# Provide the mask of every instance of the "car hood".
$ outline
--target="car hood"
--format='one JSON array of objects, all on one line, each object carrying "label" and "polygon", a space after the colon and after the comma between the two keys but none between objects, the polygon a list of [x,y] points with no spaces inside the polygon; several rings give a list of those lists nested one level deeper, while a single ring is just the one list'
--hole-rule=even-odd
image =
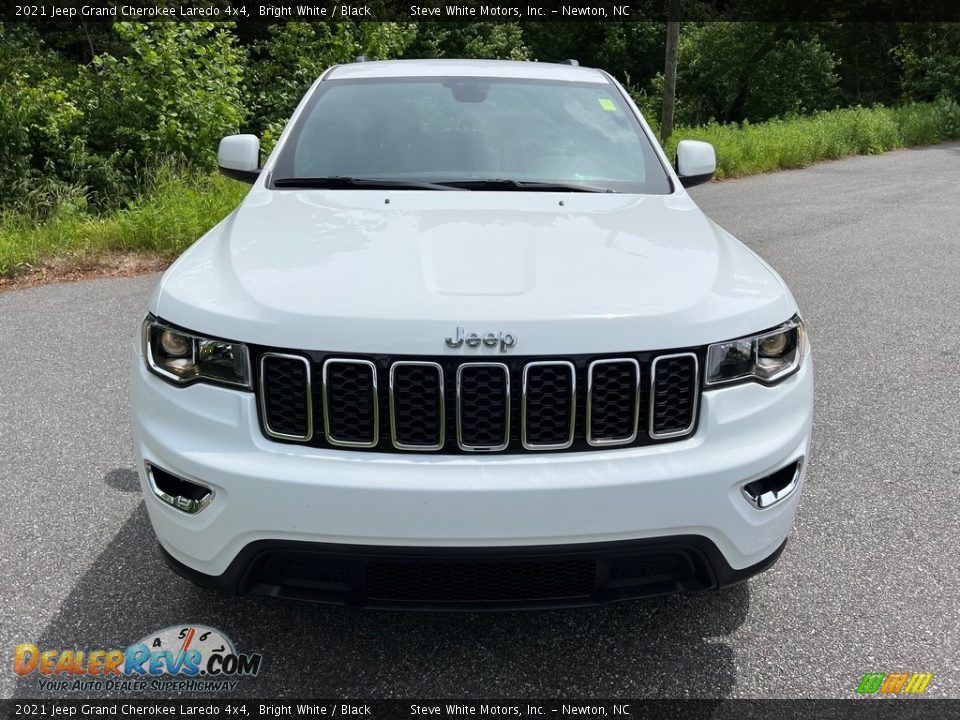
[{"label": "car hood", "polygon": [[662,196],[574,193],[503,192],[267,190],[256,186],[238,209],[190,248],[166,273],[151,308],[160,317],[201,333],[275,347],[370,353],[500,355],[500,347],[448,348],[443,340],[464,326],[464,333],[511,333],[518,341],[511,354],[635,351],[687,347],[756,332],[788,320],[796,305],[777,275],[753,253],[705,217],[685,192]]}]

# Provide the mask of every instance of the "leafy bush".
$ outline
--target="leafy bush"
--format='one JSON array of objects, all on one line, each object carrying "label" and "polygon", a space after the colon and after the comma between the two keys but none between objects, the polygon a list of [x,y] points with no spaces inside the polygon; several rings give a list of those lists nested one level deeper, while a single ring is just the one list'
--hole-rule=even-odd
[{"label": "leafy bush", "polygon": [[67,214],[86,208],[110,209],[120,207],[138,192],[148,171],[171,158],[198,168],[211,169],[217,143],[222,135],[237,131],[245,115],[239,97],[244,68],[243,55],[235,46],[233,36],[209,23],[115,24],[116,41],[128,47],[121,59],[103,52],[88,66],[69,65],[55,52],[46,50],[38,35],[28,28],[0,24],[0,180],[0,208],[15,210],[37,221],[62,211]]},{"label": "leafy bush", "polygon": [[[108,161],[98,174],[96,162],[85,168],[82,174],[101,204],[117,196],[117,181],[136,187],[143,177],[144,169],[159,164],[168,158],[205,168],[212,167],[218,142],[221,136],[238,131],[246,115],[240,98],[245,59],[231,34],[211,23],[194,22],[188,23],[117,23],[116,31],[129,45],[129,51],[120,59],[105,53],[97,56],[90,67],[85,67],[69,92],[78,100],[87,132],[86,154]],[[107,178],[107,170],[114,171],[115,177]]]},{"label": "leafy bush", "polygon": [[76,160],[83,155],[83,115],[65,89],[69,68],[60,62],[56,54],[44,50],[39,40],[27,27],[0,24],[0,182],[0,207],[14,206],[34,217],[42,218],[54,207],[67,199],[74,204],[83,202],[83,191],[76,187]]}]

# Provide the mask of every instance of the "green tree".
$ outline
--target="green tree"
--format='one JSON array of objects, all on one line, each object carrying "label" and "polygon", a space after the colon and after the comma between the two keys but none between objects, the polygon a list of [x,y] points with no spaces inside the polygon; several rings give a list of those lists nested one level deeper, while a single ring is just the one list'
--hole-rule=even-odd
[{"label": "green tree", "polygon": [[254,132],[267,134],[266,145],[270,145],[305,92],[326,68],[339,63],[352,62],[356,56],[364,55],[372,59],[390,59],[400,56],[413,40],[416,33],[415,25],[408,23],[309,23],[291,22],[268,26],[266,38],[255,41],[250,49],[251,59],[246,91],[251,112],[250,127]]},{"label": "green tree", "polygon": [[900,42],[900,31],[896,23],[882,22],[854,22],[850,23],[823,23],[818,26],[817,35],[831,54],[838,59],[837,73],[838,77],[839,102],[842,106],[884,104],[895,104],[901,100],[900,68],[892,49]]},{"label": "green tree", "polygon": [[435,58],[469,58],[525,60],[530,58],[530,49],[524,44],[523,31],[519,23],[511,22],[452,22],[450,23],[425,23],[418,25],[415,41],[406,49],[405,57]]},{"label": "green tree", "polygon": [[960,23],[902,23],[900,27],[900,42],[894,52],[902,67],[901,85],[905,98],[917,100],[930,100],[942,94],[960,101]]},{"label": "green tree", "polygon": [[639,21],[623,22],[595,22],[531,23],[523,25],[524,39],[529,48],[531,57],[542,61],[553,62],[569,58],[576,59],[582,65],[601,68],[609,72],[626,85],[643,88],[663,68],[665,24]]},{"label": "green tree", "polygon": [[837,59],[826,48],[817,35],[815,26],[791,23],[713,22],[685,25],[681,36],[678,84],[678,93],[685,101],[682,105],[686,116],[677,119],[687,124],[699,124],[711,119],[722,122],[759,121],[786,114],[807,112],[833,107],[837,99]]}]

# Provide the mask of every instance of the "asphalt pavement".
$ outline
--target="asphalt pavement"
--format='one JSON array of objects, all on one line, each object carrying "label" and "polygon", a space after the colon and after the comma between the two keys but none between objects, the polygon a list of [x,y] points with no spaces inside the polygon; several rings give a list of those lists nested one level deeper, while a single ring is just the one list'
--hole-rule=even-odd
[{"label": "asphalt pavement", "polygon": [[19,679],[12,671],[13,647],[24,641],[46,648],[121,648],[157,629],[193,621],[222,629],[242,651],[263,653],[263,671],[237,688],[235,696],[338,697],[850,697],[865,672],[921,671],[934,673],[928,697],[960,697],[960,161],[960,143],[820,164],[811,168],[712,184],[691,191],[708,214],[764,257],[782,274],[799,301],[813,343],[816,368],[816,434],[804,497],[786,553],[771,571],[735,588],[593,609],[511,614],[408,614],[329,608],[276,600],[226,597],[197,588],[169,572],[158,553],[133,470],[127,378],[131,344],[157,276],[66,283],[0,294],[0,676],[0,697],[44,696],[34,675]]}]

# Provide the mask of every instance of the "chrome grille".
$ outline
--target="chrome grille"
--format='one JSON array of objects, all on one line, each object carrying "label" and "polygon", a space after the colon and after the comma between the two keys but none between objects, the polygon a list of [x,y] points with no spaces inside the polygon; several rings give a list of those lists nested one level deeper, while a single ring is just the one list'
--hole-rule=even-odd
[{"label": "chrome grille", "polygon": [[499,451],[508,448],[510,437],[510,376],[508,367],[502,363],[464,363],[457,369],[456,407],[457,443],[461,449],[467,451]]},{"label": "chrome grille", "polygon": [[346,357],[317,352],[276,351],[262,348],[253,350],[260,369],[257,385],[261,427],[265,435],[279,442],[296,442],[322,448],[454,454],[484,452],[580,452],[613,447],[632,447],[682,439],[696,431],[700,388],[699,363],[705,348],[675,352],[625,354],[617,357],[573,356],[562,358],[510,357],[484,362],[467,361],[459,356],[415,357],[366,356]]},{"label": "chrome grille", "polygon": [[309,361],[301,356],[276,353],[266,353],[261,356],[261,377],[260,384],[263,427],[268,435],[275,438],[306,441],[312,437],[312,409],[311,370]]},{"label": "chrome grille", "polygon": [[688,434],[695,424],[698,399],[698,365],[697,356],[691,352],[672,355],[660,356],[653,360],[651,372],[650,411],[649,433],[652,438],[658,439],[682,436]]},{"label": "chrome grille", "polygon": [[540,361],[528,363],[523,370],[523,377],[521,423],[522,443],[524,448],[534,450],[565,449],[573,444],[576,419],[576,372],[573,364],[566,361]]},{"label": "chrome grille", "polygon": [[376,447],[379,439],[377,376],[376,367],[372,361],[340,358],[327,359],[323,366],[323,396],[324,424],[328,441],[334,445],[346,447]]},{"label": "chrome grille", "polygon": [[591,363],[588,370],[587,429],[587,443],[596,446],[622,445],[631,443],[637,438],[640,396],[639,388],[640,370],[638,361],[631,358],[600,359]]},{"label": "chrome grille", "polygon": [[443,448],[445,437],[445,398],[442,366],[433,362],[401,361],[393,364],[390,369],[389,403],[392,445],[397,449],[435,451]]}]

